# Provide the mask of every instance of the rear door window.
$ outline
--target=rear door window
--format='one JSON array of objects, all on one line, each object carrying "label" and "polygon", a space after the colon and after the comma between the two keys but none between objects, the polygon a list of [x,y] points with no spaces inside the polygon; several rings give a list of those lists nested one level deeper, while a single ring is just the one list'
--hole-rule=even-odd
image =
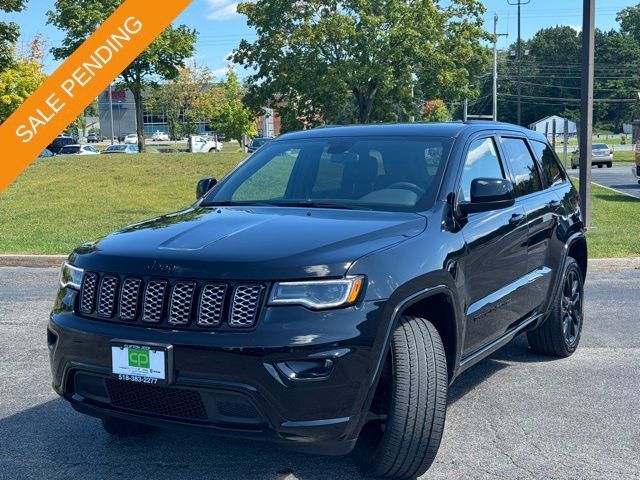
[{"label": "rear door window", "polygon": [[506,158],[512,172],[516,196],[521,197],[542,190],[542,185],[536,164],[524,139],[520,138],[516,138],[502,137],[502,144],[505,150]]}]

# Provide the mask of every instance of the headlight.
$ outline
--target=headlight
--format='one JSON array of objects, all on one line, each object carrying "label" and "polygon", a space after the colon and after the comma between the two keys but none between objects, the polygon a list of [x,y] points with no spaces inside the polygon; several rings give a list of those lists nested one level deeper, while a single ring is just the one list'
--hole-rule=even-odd
[{"label": "headlight", "polygon": [[297,282],[282,282],[275,284],[269,300],[269,305],[281,305],[286,304],[291,305],[295,304],[300,305],[313,309],[322,309],[346,306],[355,303],[363,287],[364,278],[360,276],[354,276],[343,279],[331,280],[320,280]]},{"label": "headlight", "polygon": [[84,270],[77,267],[71,265],[66,261],[62,263],[59,277],[59,281],[61,288],[65,288],[69,287],[80,291]]}]

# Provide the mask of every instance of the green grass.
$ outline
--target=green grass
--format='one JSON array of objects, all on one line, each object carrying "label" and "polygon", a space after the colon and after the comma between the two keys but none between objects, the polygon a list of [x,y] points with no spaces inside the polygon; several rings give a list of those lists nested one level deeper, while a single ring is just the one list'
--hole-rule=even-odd
[{"label": "green grass", "polygon": [[0,253],[65,254],[82,242],[95,239],[123,226],[164,213],[174,211],[189,205],[195,200],[195,186],[199,179],[208,176],[220,178],[244,158],[244,154],[231,151],[217,154],[157,154],[57,157],[36,159],[0,196]]},{"label": "green grass", "polygon": [[[190,205],[194,200],[196,182],[202,177],[213,176],[220,178],[244,158],[244,154],[227,148],[223,154],[158,154],[56,157],[36,160],[0,195],[0,253],[65,254],[84,241],[92,240],[129,224]],[[590,256],[594,258],[633,256],[640,256],[640,200],[594,186],[593,191],[593,230],[588,232]]]},{"label": "green grass", "polygon": [[592,224],[594,228],[587,232],[589,254],[589,258],[610,258],[640,256],[640,199],[638,199],[597,186],[592,185]]}]

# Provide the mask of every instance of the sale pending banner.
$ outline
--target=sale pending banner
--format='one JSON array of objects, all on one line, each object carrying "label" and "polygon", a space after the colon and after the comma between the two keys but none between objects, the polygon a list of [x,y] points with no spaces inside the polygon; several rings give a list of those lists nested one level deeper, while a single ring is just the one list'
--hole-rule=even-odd
[{"label": "sale pending banner", "polygon": [[34,158],[96,98],[103,89],[127,67],[189,4],[191,0],[173,0],[162,3],[162,8],[154,8],[148,0],[127,0],[24,102],[0,127],[0,137],[3,143],[3,154],[0,160],[0,191],[4,190]]}]

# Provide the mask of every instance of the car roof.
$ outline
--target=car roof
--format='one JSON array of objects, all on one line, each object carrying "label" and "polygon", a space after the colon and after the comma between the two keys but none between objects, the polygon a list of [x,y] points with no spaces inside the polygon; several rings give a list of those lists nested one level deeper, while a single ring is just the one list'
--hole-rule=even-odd
[{"label": "car roof", "polygon": [[498,130],[513,131],[524,134],[530,138],[539,140],[546,141],[543,134],[512,124],[488,121],[459,121],[455,122],[429,123],[383,124],[336,126],[323,126],[319,128],[290,133],[282,135],[273,141],[306,139],[311,138],[366,136],[423,136],[455,138],[463,131]]}]

